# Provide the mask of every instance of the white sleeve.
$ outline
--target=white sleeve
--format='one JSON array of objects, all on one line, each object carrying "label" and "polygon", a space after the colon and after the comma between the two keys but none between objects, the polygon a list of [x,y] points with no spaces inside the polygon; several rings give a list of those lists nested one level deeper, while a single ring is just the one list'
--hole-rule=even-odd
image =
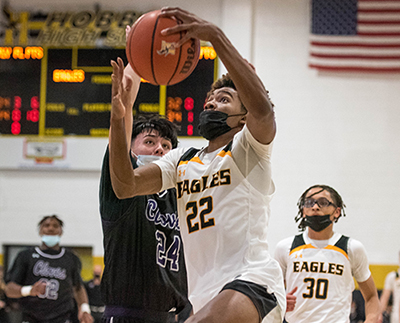
[{"label": "white sleeve", "polygon": [[349,243],[349,257],[351,265],[352,274],[354,278],[355,278],[357,282],[363,282],[367,280],[371,275],[368,262],[366,251],[362,243],[357,240],[350,238]]},{"label": "white sleeve", "polygon": [[384,285],[384,289],[387,290],[391,290],[389,291],[393,292],[396,278],[396,274],[395,272],[392,272],[388,273],[385,279]]},{"label": "white sleeve", "polygon": [[176,186],[177,170],[177,165],[181,157],[186,149],[184,148],[178,148],[172,150],[165,155],[159,160],[152,162],[159,166],[161,170],[162,176],[162,186],[161,191],[164,190],[175,187]]},{"label": "white sleeve", "polygon": [[276,246],[274,256],[275,260],[277,260],[282,270],[283,274],[284,280],[286,280],[286,274],[288,261],[289,257],[290,247],[294,237],[290,237],[280,241]]},{"label": "white sleeve", "polygon": [[[242,141],[243,140],[247,141],[248,143],[253,149],[259,157],[270,159],[272,151],[273,141],[269,144],[263,144],[257,141],[253,136],[247,126],[248,125],[245,125],[242,131],[237,134],[238,138],[238,142],[243,144]],[[246,146],[245,143],[244,146]]]}]

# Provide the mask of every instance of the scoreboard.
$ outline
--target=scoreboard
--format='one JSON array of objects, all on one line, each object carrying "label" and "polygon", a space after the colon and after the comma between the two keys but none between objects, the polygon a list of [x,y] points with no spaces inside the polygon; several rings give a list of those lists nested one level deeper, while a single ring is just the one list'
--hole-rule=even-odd
[{"label": "scoreboard", "polygon": [[[106,137],[108,133],[111,104],[111,77],[112,69],[110,61],[121,57],[127,65],[124,43],[124,27],[127,23],[131,24],[140,14],[131,11],[122,13],[85,11],[76,13],[59,13],[55,12],[39,16],[32,13],[14,13],[13,17],[18,17],[19,37],[17,41],[12,37],[14,30],[6,30],[3,40],[0,33],[0,135],[76,136]],[[206,44],[202,44],[199,63],[191,75],[180,83],[170,86],[154,86],[143,80],[133,110],[135,116],[146,114],[160,114],[176,124],[180,130],[178,136],[198,136],[198,116],[202,109],[208,91],[217,74],[217,62],[215,50]]]},{"label": "scoreboard", "polygon": [[[69,48],[17,47],[0,47],[0,135],[39,135],[60,136],[71,135],[96,136],[107,136],[109,127],[111,88],[111,69],[110,61],[120,57],[126,62],[125,49]],[[193,73],[185,80],[173,86],[155,86],[145,82],[142,83],[133,110],[134,115],[153,113],[164,115],[180,127],[180,136],[198,136],[198,115],[202,110],[206,95],[214,79],[215,69],[215,55],[211,47],[202,47],[202,57]]]}]

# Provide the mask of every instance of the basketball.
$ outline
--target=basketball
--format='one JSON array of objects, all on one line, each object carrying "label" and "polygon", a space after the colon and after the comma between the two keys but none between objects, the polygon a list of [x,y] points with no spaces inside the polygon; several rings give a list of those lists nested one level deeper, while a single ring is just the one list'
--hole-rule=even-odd
[{"label": "basketball", "polygon": [[200,51],[200,41],[197,39],[191,39],[186,42],[179,48],[174,48],[173,44],[179,41],[185,35],[182,32],[166,36],[160,35],[163,29],[175,26],[180,23],[177,19],[168,17],[159,17],[160,10],[156,10],[142,15],[134,24],[128,36],[126,48],[126,53],[128,61],[136,73],[145,80],[154,85],[172,85],[181,82],[191,74],[198,63]]}]

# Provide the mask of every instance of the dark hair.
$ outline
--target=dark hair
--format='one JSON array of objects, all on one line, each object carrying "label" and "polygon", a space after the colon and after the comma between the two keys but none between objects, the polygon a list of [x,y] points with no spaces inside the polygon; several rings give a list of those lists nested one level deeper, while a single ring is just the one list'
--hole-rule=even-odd
[{"label": "dark hair", "polygon": [[[209,97],[213,94],[215,90],[225,87],[227,87],[237,90],[235,85],[229,74],[223,74],[221,78],[217,79],[211,86],[211,88],[209,92],[207,93],[206,100],[207,101]],[[247,110],[243,103],[241,101],[241,106],[243,110],[247,112]]]},{"label": "dark hair", "polygon": [[[215,90],[225,87],[228,87],[237,90],[235,85],[229,74],[229,73],[222,75],[222,77],[216,80],[211,86],[211,90],[207,93],[206,100],[213,94]],[[272,107],[274,107],[274,105],[269,96],[269,92],[270,91],[266,90],[266,94],[268,99],[271,103]],[[247,110],[245,106],[244,106],[242,102],[241,103],[242,107],[246,112]]]},{"label": "dark hair", "polygon": [[43,223],[48,219],[54,219],[58,221],[61,227],[63,227],[64,223],[57,215],[53,214],[53,215],[44,216],[40,221],[38,224],[39,229]]},{"label": "dark hair", "polygon": [[300,222],[298,226],[298,227],[301,231],[305,231],[306,226],[304,222],[303,213],[304,204],[306,196],[309,191],[314,188],[321,188],[321,190],[311,195],[310,197],[323,191],[327,191],[330,195],[334,202],[335,206],[341,208],[341,212],[338,218],[334,219],[336,223],[342,215],[344,216],[346,215],[344,209],[346,206],[343,201],[341,196],[340,195],[336,190],[329,186],[325,185],[313,185],[303,192],[297,203],[298,208],[298,212],[295,218],[295,222],[301,221]]},{"label": "dark hair", "polygon": [[133,123],[132,138],[132,143],[140,133],[147,131],[150,132],[153,130],[156,130],[162,138],[170,141],[172,145],[172,148],[176,148],[178,144],[177,133],[177,126],[170,121],[157,115],[153,115],[145,117],[143,116],[138,117]]}]

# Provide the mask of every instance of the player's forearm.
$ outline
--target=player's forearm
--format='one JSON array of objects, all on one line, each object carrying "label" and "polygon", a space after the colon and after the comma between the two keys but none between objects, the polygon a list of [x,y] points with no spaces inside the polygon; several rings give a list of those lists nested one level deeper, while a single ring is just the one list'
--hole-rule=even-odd
[{"label": "player's forearm", "polygon": [[124,70],[124,76],[123,83],[125,87],[127,84],[127,77],[131,78],[132,82],[131,90],[127,94],[125,106],[126,106],[125,121],[125,130],[127,143],[127,147],[130,148],[131,144],[132,128],[133,124],[133,120],[132,109],[138,93],[140,86],[141,82],[141,78],[134,72],[130,64],[128,64]]},{"label": "player's forearm", "polygon": [[116,120],[111,117],[111,122],[109,139],[110,159],[110,171],[111,181],[114,192],[118,198],[122,199],[132,197],[134,196],[135,179],[134,172],[129,155],[130,152],[127,146],[125,128],[124,120],[120,119]]},{"label": "player's forearm", "polygon": [[85,288],[81,285],[77,287],[74,287],[74,297],[79,308],[81,307],[81,305],[85,303],[88,304],[88,297]]},{"label": "player's forearm", "polygon": [[223,32],[223,31],[217,28],[213,38],[211,41],[213,46],[235,84],[240,98],[248,111],[261,119],[267,115],[273,115],[273,109],[266,90],[262,82],[248,62],[244,59]]},{"label": "player's forearm", "polygon": [[90,307],[88,303],[88,298],[87,293],[83,285],[79,285],[81,286],[74,287],[73,291],[74,293],[74,297],[78,306],[79,313],[78,315],[79,321],[85,323],[85,322],[92,323],[93,323],[93,318],[91,315]]},{"label": "player's forearm", "polygon": [[9,282],[6,286],[5,289],[5,293],[7,297],[12,298],[19,298],[23,297],[21,293],[22,286],[13,282]]},{"label": "player's forearm", "polygon": [[380,304],[378,295],[376,287],[371,275],[366,281],[362,282],[358,282],[359,287],[362,294],[364,298],[365,304],[365,310],[366,318],[365,322],[370,323],[377,323],[381,312],[380,311]]},{"label": "player's forearm", "polygon": [[378,296],[374,297],[373,297],[365,302],[365,308],[366,318],[365,322],[368,323],[374,323],[378,322],[378,319],[381,312],[380,311],[380,306]]},{"label": "player's forearm", "polygon": [[387,308],[387,307],[391,292],[390,290],[384,289],[381,295],[380,302],[380,309],[381,313],[385,312]]}]

